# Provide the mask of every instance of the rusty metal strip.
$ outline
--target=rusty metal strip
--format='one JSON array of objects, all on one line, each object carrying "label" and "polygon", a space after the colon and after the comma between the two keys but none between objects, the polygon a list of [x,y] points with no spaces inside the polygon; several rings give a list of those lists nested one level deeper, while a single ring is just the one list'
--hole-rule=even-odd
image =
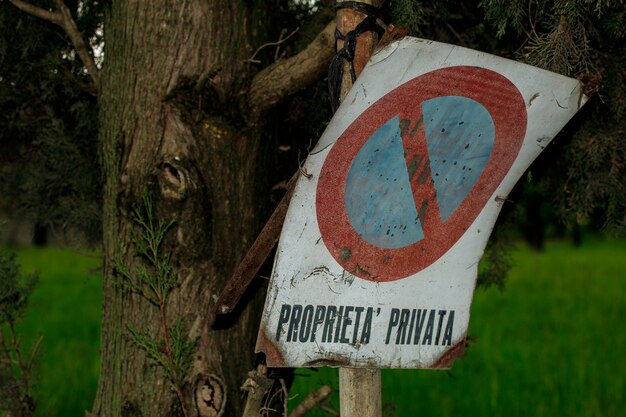
[{"label": "rusty metal strip", "polygon": [[466,337],[463,337],[460,341],[445,352],[430,368],[433,369],[450,369],[454,361],[464,356],[464,352],[467,344]]},{"label": "rusty metal strip", "polygon": [[300,171],[297,171],[292,177],[287,185],[287,191],[256,239],[252,246],[230,278],[215,303],[211,306],[209,311],[212,316],[216,314],[225,314],[233,311],[233,310],[263,264],[278,241],[286,215],[287,211]]}]

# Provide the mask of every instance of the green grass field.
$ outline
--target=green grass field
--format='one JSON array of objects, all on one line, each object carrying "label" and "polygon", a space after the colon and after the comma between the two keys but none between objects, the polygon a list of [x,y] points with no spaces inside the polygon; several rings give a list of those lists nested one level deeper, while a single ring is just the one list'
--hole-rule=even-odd
[{"label": "green grass field", "polygon": [[37,415],[44,417],[84,416],[86,410],[90,410],[94,399],[99,371],[99,352],[101,317],[101,273],[98,268],[101,264],[100,256],[53,248],[40,249],[29,248],[17,250],[17,255],[24,272],[38,272],[40,279],[32,295],[26,316],[18,328],[22,335],[25,347],[29,347],[35,338],[42,337],[40,358],[37,377],[38,385],[35,394],[37,402]]},{"label": "green grass field", "polygon": [[[621,416],[626,410],[626,240],[608,241],[587,241],[580,249],[561,242],[548,244],[546,252],[539,254],[521,248],[514,253],[515,266],[502,293],[494,289],[477,291],[470,321],[470,334],[473,340],[463,359],[457,361],[451,371],[383,370],[383,399],[386,417],[433,416]],[[26,271],[38,270],[42,278],[33,296],[27,318],[21,323],[26,343],[41,334],[43,339],[39,387],[37,393],[39,416],[82,416],[91,406],[97,383],[101,292],[97,258],[57,249],[22,249],[17,253]],[[291,394],[293,407],[307,393],[324,383],[337,387],[336,370],[327,368],[317,371],[300,369]],[[329,416],[324,411],[316,410],[310,416]],[[336,393],[329,404],[338,410]]]}]

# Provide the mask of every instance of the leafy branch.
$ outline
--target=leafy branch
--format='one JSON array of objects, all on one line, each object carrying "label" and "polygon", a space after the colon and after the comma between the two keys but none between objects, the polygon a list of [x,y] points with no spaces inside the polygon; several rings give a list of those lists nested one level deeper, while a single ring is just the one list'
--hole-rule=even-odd
[{"label": "leafy branch", "polygon": [[168,316],[167,303],[168,297],[179,281],[171,266],[171,253],[164,253],[162,246],[165,238],[175,222],[173,221],[165,222],[156,220],[152,196],[148,193],[144,193],[141,205],[132,211],[132,218],[139,231],[131,233],[131,239],[137,255],[144,262],[138,262],[132,270],[122,262],[115,262],[114,268],[123,288],[141,295],[159,310],[160,324],[160,335],[156,337],[147,332],[129,326],[127,330],[131,341],[146,353],[150,359],[163,370],[177,396],[185,417],[190,415],[186,405],[183,393],[184,379],[191,365],[192,354],[197,342],[187,338],[182,320],[177,320],[171,325]]},{"label": "leafy branch", "polygon": [[190,368],[191,364],[190,358],[195,348],[195,343],[185,338],[183,323],[179,320],[167,330],[170,342],[166,342],[165,338],[161,339],[157,339],[151,336],[146,332],[142,332],[134,328],[129,326],[128,330],[131,340],[140,348],[145,351],[154,362],[163,369],[172,386],[175,390],[184,384],[184,376]]},{"label": "leafy branch", "polygon": [[35,402],[31,395],[32,387],[31,376],[38,353],[41,339],[36,340],[33,344],[30,355],[25,355],[21,348],[21,341],[15,326],[17,322],[22,316],[30,296],[38,279],[36,275],[23,275],[14,255],[8,255],[0,254],[0,412],[4,412],[11,416],[22,417],[32,416],[35,408]]}]

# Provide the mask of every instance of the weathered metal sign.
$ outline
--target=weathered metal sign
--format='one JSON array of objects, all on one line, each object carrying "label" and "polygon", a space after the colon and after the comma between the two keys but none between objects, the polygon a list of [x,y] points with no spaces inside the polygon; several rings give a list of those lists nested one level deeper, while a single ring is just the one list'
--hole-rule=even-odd
[{"label": "weathered metal sign", "polygon": [[374,54],[308,158],[292,199],[278,248],[256,349],[266,353],[269,366],[336,366],[412,368],[446,368],[463,352],[478,264],[503,201],[528,166],[585,101],[579,81],[470,49],[407,37],[389,45]]}]

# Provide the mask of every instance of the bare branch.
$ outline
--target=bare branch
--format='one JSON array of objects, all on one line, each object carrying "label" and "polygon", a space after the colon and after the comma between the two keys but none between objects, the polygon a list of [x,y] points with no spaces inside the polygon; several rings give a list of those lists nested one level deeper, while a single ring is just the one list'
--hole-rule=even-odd
[{"label": "bare branch", "polygon": [[282,31],[280,37],[278,41],[274,42],[269,42],[262,45],[255,51],[251,58],[248,59],[249,62],[255,63],[259,63],[261,62],[255,59],[255,58],[258,53],[262,50],[267,47],[274,46],[278,46],[285,42],[298,32],[299,28],[298,26],[295,30],[290,33],[287,37],[283,38],[282,35]]},{"label": "bare branch", "polygon": [[311,393],[303,400],[298,405],[289,415],[289,417],[302,417],[313,408],[322,404],[332,392],[332,389],[328,385],[324,385],[317,390]]},{"label": "bare branch", "polygon": [[70,11],[62,0],[53,0],[62,15],[62,23],[59,25],[64,29],[68,36],[77,53],[95,84],[97,89],[99,89],[100,81],[100,73],[93,58],[93,53],[88,45],[84,41],[72,16]]},{"label": "bare branch", "polygon": [[334,32],[336,27],[334,21],[327,25],[305,49],[296,55],[287,59],[278,61],[266,68],[256,75],[252,81],[249,96],[249,101],[252,112],[252,123],[257,122],[262,114],[267,110],[286,97],[305,87],[327,71],[329,63],[335,52],[335,41]]},{"label": "bare branch", "polygon": [[27,2],[20,0],[9,0],[14,6],[30,15],[49,21],[58,25],[61,25],[62,17],[60,12],[52,12],[31,4]]},{"label": "bare branch", "polygon": [[91,49],[84,41],[72,16],[70,11],[62,0],[53,0],[58,10],[54,12],[49,11],[22,0],[9,0],[14,6],[30,15],[34,16],[53,23],[59,26],[65,31],[71,42],[93,81],[97,90],[99,87],[100,72],[95,63]]}]

